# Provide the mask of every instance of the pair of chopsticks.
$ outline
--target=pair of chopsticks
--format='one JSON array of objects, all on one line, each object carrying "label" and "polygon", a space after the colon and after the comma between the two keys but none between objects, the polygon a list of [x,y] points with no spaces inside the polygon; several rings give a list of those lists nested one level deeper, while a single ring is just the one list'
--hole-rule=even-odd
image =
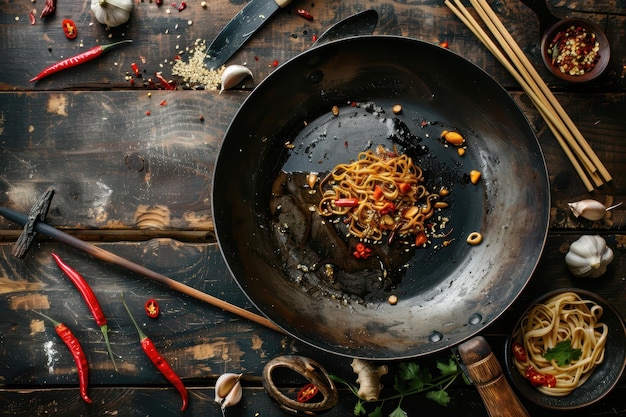
[{"label": "pair of chopsticks", "polygon": [[492,37],[484,30],[478,21],[459,0],[445,0],[444,4],[461,20],[500,62],[522,87],[544,119],[587,189],[591,191],[605,183],[611,181],[612,177],[541,77],[486,0],[469,0],[479,17],[490,32]]}]

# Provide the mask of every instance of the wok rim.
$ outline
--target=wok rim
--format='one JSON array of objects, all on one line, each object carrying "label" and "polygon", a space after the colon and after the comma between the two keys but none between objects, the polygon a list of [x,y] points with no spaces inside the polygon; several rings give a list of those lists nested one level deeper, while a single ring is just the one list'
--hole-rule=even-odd
[{"label": "wok rim", "polygon": [[[541,166],[538,175],[540,177],[543,199],[548,208],[540,219],[541,229],[537,228],[537,234],[541,234],[536,257],[533,262],[528,264],[528,273],[515,296],[511,298],[498,312],[493,314],[486,325],[475,326],[475,329],[461,338],[425,352],[408,352],[403,355],[395,354],[391,356],[371,355],[357,355],[339,351],[306,338],[299,334],[298,329],[291,328],[278,322],[259,305],[237,277],[232,267],[230,258],[223,250],[222,242],[229,238],[224,231],[219,228],[217,218],[220,217],[216,211],[216,194],[212,192],[212,213],[216,237],[221,254],[232,277],[251,304],[265,317],[290,336],[297,340],[322,351],[340,356],[373,360],[397,360],[415,358],[439,352],[461,343],[475,336],[490,326],[502,316],[520,296],[534,274],[541,259],[549,233],[550,205],[551,197],[549,176],[542,148],[535,132],[526,115],[504,87],[482,68],[455,52],[447,49],[445,51],[464,61],[488,79],[498,91],[497,94],[506,95],[508,102],[523,119],[529,133],[529,139],[538,151],[538,161]],[[300,60],[320,49],[333,47],[339,44],[365,41],[369,39],[382,39],[433,46],[435,45],[419,39],[393,35],[359,35],[331,41],[319,45],[315,45],[309,49],[298,54],[285,62],[260,82],[242,103],[230,122],[219,147],[212,182],[212,189],[215,190],[216,174],[220,165],[226,140],[241,114],[246,111],[247,104],[255,99],[255,93],[271,82],[295,61]]]}]

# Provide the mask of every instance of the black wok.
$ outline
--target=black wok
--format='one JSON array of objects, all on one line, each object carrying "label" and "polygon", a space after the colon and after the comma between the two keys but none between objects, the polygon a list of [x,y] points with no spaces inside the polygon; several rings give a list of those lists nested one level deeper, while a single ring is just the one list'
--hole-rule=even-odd
[{"label": "black wok", "polygon": [[[226,262],[240,287],[261,312],[291,335],[321,349],[346,356],[376,359],[396,359],[428,354],[457,344],[480,332],[502,314],[524,288],[538,262],[547,232],[549,212],[549,183],[542,152],[527,120],[506,91],[483,71],[449,50],[422,41],[390,36],[364,36],[335,41],[310,50],[285,63],[256,87],[236,114],[226,134],[216,164],[213,185],[213,213],[218,240]],[[337,164],[354,160],[358,152],[379,144],[409,154],[424,169],[428,188],[448,187],[453,192],[445,199],[451,206],[437,215],[449,219],[439,238],[434,238],[429,247],[416,249],[398,243],[374,245],[374,256],[362,261],[351,256],[355,241],[345,237],[341,228],[310,210],[319,195],[307,192],[306,173],[318,172],[321,177]],[[443,129],[460,131],[467,139],[467,152],[462,156],[438,138]],[[483,243],[472,247],[465,239],[473,231],[482,233]],[[467,175],[472,168],[483,173],[477,185],[470,184]],[[396,115],[390,111],[393,104],[402,104],[402,114]],[[399,297],[396,306],[387,302],[390,293]],[[332,115],[331,107],[338,106],[339,115]]]}]

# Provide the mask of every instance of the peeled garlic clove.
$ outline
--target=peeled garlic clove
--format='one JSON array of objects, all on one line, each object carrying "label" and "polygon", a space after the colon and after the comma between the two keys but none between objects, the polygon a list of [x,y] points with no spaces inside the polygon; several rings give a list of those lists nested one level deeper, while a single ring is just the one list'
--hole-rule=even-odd
[{"label": "peeled garlic clove", "polygon": [[598,201],[590,199],[586,199],[572,203],[568,203],[571,210],[576,217],[582,217],[588,220],[595,221],[602,219],[605,216],[606,212],[621,205],[622,203],[617,204],[607,208],[605,205]]},{"label": "peeled garlic clove", "polygon": [[231,65],[225,68],[222,74],[220,95],[224,91],[232,88],[238,85],[245,79],[249,77],[253,77],[252,72],[246,67],[242,65]]},{"label": "peeled garlic clove", "polygon": [[221,407],[222,411],[228,407],[236,404],[241,400],[243,391],[240,382],[241,374],[229,373],[225,373],[218,378],[215,385],[215,400]]}]

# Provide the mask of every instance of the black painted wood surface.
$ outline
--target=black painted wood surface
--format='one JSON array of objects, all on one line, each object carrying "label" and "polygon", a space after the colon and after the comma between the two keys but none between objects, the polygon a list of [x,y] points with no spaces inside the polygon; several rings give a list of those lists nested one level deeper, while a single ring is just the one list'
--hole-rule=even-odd
[{"label": "black painted wood surface", "polygon": [[[151,90],[147,81],[158,70],[171,80],[171,61],[199,38],[209,42],[246,2],[242,0],[208,0],[206,9],[194,0],[180,13],[168,3],[159,7],[152,1],[136,1],[129,24],[109,31],[91,17],[88,2],[71,3],[59,0],[55,16],[31,26],[27,13],[43,8],[43,1],[0,0],[0,204],[24,213],[49,185],[57,190],[48,216],[48,223],[198,289],[254,311],[230,275],[215,243],[210,206],[212,171],[219,145],[231,119],[250,91]],[[246,321],[40,236],[23,261],[10,256],[12,246],[22,230],[0,218],[0,415],[37,416],[64,415],[222,415],[212,398],[215,379],[223,372],[243,372],[244,401],[226,412],[231,416],[282,416],[259,383],[262,367],[274,356],[293,353],[310,356],[341,377],[354,380],[349,359],[316,350],[299,341]],[[375,8],[381,16],[375,33],[415,37],[432,43],[448,42],[450,49],[482,67],[506,88],[527,116],[542,145],[551,181],[552,207],[549,237],[537,271],[515,304],[485,334],[497,355],[502,358],[505,336],[528,302],[549,289],[576,286],[602,294],[626,317],[626,209],[622,206],[598,223],[573,218],[566,202],[592,197],[608,204],[625,200],[626,161],[626,96],[624,91],[626,10],[617,0],[550,2],[549,7],[558,17],[582,16],[602,25],[613,47],[610,68],[598,82],[579,86],[566,85],[548,74],[540,60],[538,23],[533,13],[520,2],[507,0],[491,3],[614,177],[614,181],[588,194],[548,129],[519,86],[440,1],[342,0],[297,1],[273,18],[229,63],[244,63],[254,72],[254,85],[292,57],[310,47],[312,38],[340,19],[365,8]],[[575,279],[567,270],[563,259],[570,243],[583,234],[601,234],[616,253],[607,274],[598,280]],[[189,410],[180,414],[180,397],[141,352],[135,332],[119,300],[121,290],[147,333],[192,391]],[[94,288],[110,321],[110,336],[119,369],[113,370],[99,330],[78,294],[52,261],[53,250],[85,276]],[[75,364],[51,328],[31,311],[38,308],[71,327],[82,342],[90,362],[92,405],[86,405],[78,395]],[[480,398],[474,388],[459,384],[451,389],[452,403],[445,409],[419,396],[404,400],[409,415],[487,416]],[[67,70],[32,85],[28,80],[45,66],[93,46],[122,39],[135,41],[78,68]],[[556,413],[527,405],[532,416],[565,415],[626,416],[625,379],[607,398],[584,410]],[[350,416],[356,399],[342,389],[339,405],[328,416]],[[80,37],[70,42],[63,36],[60,21],[68,16],[77,23]],[[162,315],[155,321],[141,312],[148,297],[159,301]],[[294,15],[293,8],[304,7],[314,15],[313,22]],[[131,62],[139,64],[142,76],[132,77]],[[286,377],[284,388],[296,391],[297,383]],[[418,360],[431,366],[437,356]],[[382,383],[391,388],[393,380],[388,376]]]}]

